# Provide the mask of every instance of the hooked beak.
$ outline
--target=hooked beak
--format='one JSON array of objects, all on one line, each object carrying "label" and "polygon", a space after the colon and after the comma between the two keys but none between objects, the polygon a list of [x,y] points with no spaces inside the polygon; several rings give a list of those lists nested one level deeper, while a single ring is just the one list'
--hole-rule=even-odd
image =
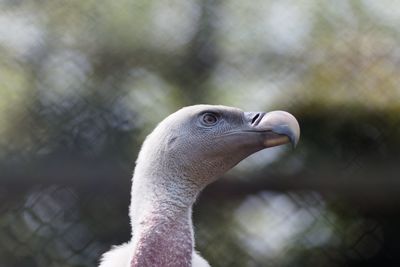
[{"label": "hooked beak", "polygon": [[265,137],[263,141],[263,144],[266,148],[280,145],[288,143],[291,143],[295,148],[299,140],[300,134],[300,128],[298,123],[295,117],[289,113],[284,111],[274,111],[266,113],[257,113],[251,112],[244,114],[248,118],[252,120],[250,125],[256,132],[265,132]]}]

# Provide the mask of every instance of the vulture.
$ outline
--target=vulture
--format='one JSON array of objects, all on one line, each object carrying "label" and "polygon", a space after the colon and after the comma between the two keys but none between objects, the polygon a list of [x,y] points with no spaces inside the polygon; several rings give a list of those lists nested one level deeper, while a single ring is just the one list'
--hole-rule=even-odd
[{"label": "vulture", "polygon": [[137,159],[132,181],[130,213],[132,231],[130,242],[114,247],[102,256],[99,267],[207,267],[211,266],[194,249],[194,237],[192,223],[192,206],[200,192],[207,186],[246,157],[262,149],[289,143],[295,146],[299,140],[300,132],[299,124],[293,115],[285,111],[259,112],[244,112],[238,108],[209,105],[195,105],[182,108],[164,119],[145,140]]}]

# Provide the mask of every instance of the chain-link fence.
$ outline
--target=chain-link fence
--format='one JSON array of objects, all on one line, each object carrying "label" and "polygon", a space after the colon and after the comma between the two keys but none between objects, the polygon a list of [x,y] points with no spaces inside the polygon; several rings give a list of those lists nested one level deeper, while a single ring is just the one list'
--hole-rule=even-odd
[{"label": "chain-link fence", "polygon": [[246,110],[286,109],[298,117],[302,130],[301,142],[294,152],[285,147],[268,149],[250,157],[204,191],[193,210],[197,250],[215,266],[400,266],[400,182],[399,178],[400,134],[400,31],[400,4],[395,1],[262,1],[256,2],[235,0],[221,1],[26,1],[0,0],[0,267],[47,266],[97,266],[100,255],[111,247],[130,240],[128,211],[131,175],[142,140],[161,119],[182,106],[198,103],[233,105]]}]

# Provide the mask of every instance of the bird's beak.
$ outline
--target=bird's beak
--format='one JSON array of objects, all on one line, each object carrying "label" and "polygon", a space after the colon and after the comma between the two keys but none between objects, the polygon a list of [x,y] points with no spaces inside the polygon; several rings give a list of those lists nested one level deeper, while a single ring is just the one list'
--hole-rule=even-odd
[{"label": "bird's beak", "polygon": [[266,148],[280,145],[288,143],[291,143],[295,148],[299,140],[300,134],[300,128],[298,123],[295,117],[289,113],[284,111],[274,111],[266,113],[258,113],[257,119],[253,120],[252,125],[253,130],[265,132],[263,144]]}]

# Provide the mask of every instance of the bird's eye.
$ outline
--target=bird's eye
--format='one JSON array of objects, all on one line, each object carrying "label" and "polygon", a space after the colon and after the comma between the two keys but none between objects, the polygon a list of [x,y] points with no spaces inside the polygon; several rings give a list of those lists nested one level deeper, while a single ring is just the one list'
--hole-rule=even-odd
[{"label": "bird's eye", "polygon": [[216,115],[212,113],[205,113],[202,117],[202,121],[204,125],[210,126],[215,125],[218,121],[218,119]]}]

